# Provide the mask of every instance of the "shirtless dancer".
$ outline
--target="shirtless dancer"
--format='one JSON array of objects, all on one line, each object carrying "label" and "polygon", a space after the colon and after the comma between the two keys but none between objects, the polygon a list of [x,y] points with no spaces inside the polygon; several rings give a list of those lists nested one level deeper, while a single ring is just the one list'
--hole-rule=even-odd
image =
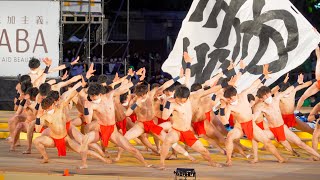
[{"label": "shirtless dancer", "polygon": [[[208,87],[205,87],[205,89],[201,89],[202,86],[199,84],[193,84],[191,88],[192,90],[192,94],[191,92],[190,98],[192,105],[192,117],[193,115],[192,121],[192,125],[194,130],[199,137],[203,138],[209,142],[213,147],[217,147],[220,152],[221,153],[225,155],[226,155],[226,151],[222,148],[221,149],[220,144],[225,144],[225,138],[211,122],[210,113],[212,112],[208,111],[208,110],[207,106],[212,107],[212,102],[216,101],[217,97],[216,94],[214,94],[208,98],[208,95],[199,98],[198,96],[203,94],[203,93],[207,94],[206,91],[211,94],[210,89],[208,92]],[[235,149],[241,154],[245,157],[248,157],[243,151],[241,147],[234,142]]]},{"label": "shirtless dancer", "polygon": [[320,90],[320,49],[318,46],[315,50],[316,56],[317,56],[317,60],[315,73],[316,79],[312,82],[314,82],[304,93],[299,100],[297,104],[297,105],[295,113],[299,115],[301,115],[300,111],[303,104],[306,99],[315,94]]},{"label": "shirtless dancer", "polygon": [[[18,107],[17,115],[21,115],[25,117],[25,121],[21,122],[18,122],[14,131],[12,135],[14,138],[13,143],[11,143],[10,151],[15,151],[15,147],[16,143],[17,142],[21,131],[23,132],[27,132],[30,124],[35,120],[37,112],[36,107],[37,106],[35,101],[36,99],[36,97],[39,92],[38,88],[34,88],[36,87],[32,88],[29,88],[27,91],[25,97],[24,95],[24,99],[20,105],[19,109]],[[31,147],[32,141],[31,143],[29,137],[28,140],[28,146],[27,150],[22,154],[29,154],[29,151],[31,154]]]},{"label": "shirtless dancer", "polygon": [[[118,96],[127,92],[129,88],[136,84],[139,80],[135,78],[135,81],[129,83],[123,84],[117,89],[109,92],[105,95],[101,95],[101,88],[105,88],[98,84],[94,84],[89,86],[88,90],[88,94],[91,102],[87,101],[85,102],[85,106],[84,113],[87,124],[93,123],[94,128],[95,130],[91,131],[85,135],[81,144],[81,150],[82,164],[79,168],[87,168],[88,166],[86,160],[87,160],[88,144],[99,141],[100,137],[102,141],[103,145],[107,147],[109,139],[115,144],[131,153],[142,163],[147,167],[151,167],[144,159],[141,153],[137,149],[133,147],[127,139],[120,134],[115,126],[116,123],[115,118],[115,114],[114,97]],[[91,121],[95,119],[97,123]]]},{"label": "shirtless dancer", "polygon": [[[143,84],[136,86],[135,91],[136,96],[136,100],[132,106],[127,110],[126,115],[128,116],[135,112],[137,116],[137,121],[134,127],[129,130],[125,136],[129,140],[131,140],[142,135],[144,133],[152,133],[152,135],[159,139],[163,142],[166,134],[162,127],[155,124],[153,120],[155,116],[154,113],[153,102],[155,97],[156,97],[163,93],[163,90],[167,88],[173,84],[179,79],[183,77],[184,71],[183,73],[183,69],[180,73],[180,76],[168,81],[158,88],[155,88],[148,92],[148,86]],[[180,145],[172,147],[179,153],[183,154],[187,157],[192,161],[195,159],[187,153]],[[118,152],[118,157],[120,157],[122,150]]]},{"label": "shirtless dancer", "polygon": [[[29,65],[30,71],[28,74],[30,76],[31,80],[31,81],[35,87],[37,87],[42,83],[37,83],[36,80],[40,78],[38,77],[41,77],[44,71],[46,71],[46,69],[44,70],[40,68],[40,62],[39,60],[35,58],[31,58],[28,65]],[[57,72],[57,71],[65,69],[74,65],[78,63],[79,57],[76,60],[70,63],[66,63],[54,68],[49,68],[51,69],[46,72],[50,73]],[[52,59],[50,58],[44,58],[44,62],[48,61],[52,61]],[[45,78],[46,77],[42,78],[45,79]],[[41,81],[43,81],[42,79]]]},{"label": "shirtless dancer", "polygon": [[[168,99],[169,101],[169,97],[167,98],[165,94],[160,94],[154,98],[153,103],[153,110],[155,115],[153,120],[155,121],[153,122],[163,128],[163,130],[167,133],[171,128],[171,123],[170,118],[166,120],[162,119],[162,115],[164,104],[167,100]],[[154,141],[158,152],[160,152],[160,141],[158,138],[154,138]],[[162,85],[155,83],[153,85],[152,83],[151,89],[158,88]],[[171,86],[173,86],[172,84]]]},{"label": "shirtless dancer", "polygon": [[166,136],[163,142],[161,151],[160,162],[160,169],[165,170],[165,159],[168,154],[169,148],[177,146],[177,143],[179,140],[186,143],[190,147],[201,154],[205,160],[209,161],[209,165],[217,167],[221,167],[221,165],[213,161],[210,156],[209,152],[195,136],[191,130],[190,131],[191,126],[192,114],[192,106],[190,98],[189,99],[190,92],[188,88],[184,86],[181,86],[176,89],[175,94],[175,102],[171,103],[167,100],[163,113],[162,118],[166,119],[173,113],[172,120],[172,129]]},{"label": "shirtless dancer", "polygon": [[[122,133],[125,137],[125,135],[127,131],[127,121],[130,121],[129,117],[127,117],[125,113],[126,109],[122,104],[120,101],[120,96],[118,96],[114,98],[116,120],[116,124],[118,128],[120,133]],[[159,155],[159,154],[156,148],[152,146],[152,145],[148,139],[147,135],[146,134],[142,134],[142,135],[135,139],[133,140],[137,141],[138,139],[138,143],[141,143],[148,148],[152,150],[155,154]],[[135,124],[130,124],[128,128],[129,131],[134,125]],[[120,157],[116,157],[118,158],[115,158],[115,161],[118,161]]]},{"label": "shirtless dancer", "polygon": [[[38,84],[40,78],[39,78],[43,73],[40,74],[36,79],[33,75],[33,79],[32,80],[30,75],[22,75],[19,79],[19,81],[16,87],[17,94],[14,101],[15,104],[14,109],[16,112],[18,108],[20,103],[21,99],[19,100],[20,95],[22,95],[26,92],[29,87],[38,87],[33,84]],[[15,129],[16,122],[12,122],[11,120],[8,121],[9,127],[9,129]],[[31,64],[35,64],[35,60],[30,60],[29,63],[29,67],[32,66],[30,67],[36,66]],[[48,64],[50,67],[51,63],[46,60],[48,59],[45,59],[44,62],[46,63],[50,63],[50,65]],[[40,66],[40,62],[41,61],[37,60],[37,66]],[[12,133],[10,130],[10,134]],[[37,83],[34,82],[37,81]],[[48,69],[49,71],[49,66]]]},{"label": "shirtless dancer", "polygon": [[320,114],[319,116],[320,108],[320,103],[318,103],[311,111],[308,117],[308,120],[309,122],[316,121],[316,126],[313,133],[312,140],[312,146],[315,151],[318,151],[318,146],[320,134]]},{"label": "shirtless dancer", "polygon": [[[27,134],[28,147],[26,151],[23,152],[23,154],[30,154],[31,152],[32,140],[35,127],[35,117],[40,107],[41,102],[51,91],[49,90],[59,90],[60,92],[60,88],[61,88],[68,85],[81,79],[81,76],[76,76],[65,82],[63,81],[58,81],[54,80],[54,83],[58,83],[59,84],[54,84],[50,86],[50,81],[47,82],[49,83],[44,83],[40,85],[40,93],[38,97],[37,95],[36,101],[37,99],[36,104],[31,106],[31,109],[33,109],[33,116],[30,116],[29,120],[23,123],[18,123],[21,125],[15,129],[17,129],[17,133],[20,133],[20,131],[26,132]],[[59,92],[57,91],[53,91],[58,93],[58,99],[59,97]],[[42,132],[44,129],[40,132],[42,133]],[[46,134],[45,132],[44,135]]]},{"label": "shirtless dancer", "polygon": [[265,65],[263,69],[263,73],[251,86],[240,93],[237,93],[237,91],[234,87],[230,87],[225,90],[224,95],[225,101],[221,101],[220,114],[223,124],[227,124],[230,114],[232,114],[235,120],[241,124],[241,129],[240,127],[236,127],[228,133],[226,141],[227,159],[227,165],[230,166],[232,165],[231,157],[233,149],[233,142],[235,139],[239,139],[245,134],[248,139],[252,141],[252,147],[254,154],[254,158],[250,163],[254,163],[258,162],[258,141],[262,142],[269,151],[277,158],[280,163],[285,162],[285,160],[279,153],[275,147],[260,128],[252,121],[253,115],[247,96],[249,94],[259,86],[264,79],[269,74],[267,65]]},{"label": "shirtless dancer", "polygon": [[[16,126],[18,122],[22,122],[26,121],[27,118],[28,120],[27,124],[34,120],[38,110],[34,109],[38,106],[34,104],[29,108],[30,103],[25,107],[26,100],[23,99],[28,89],[33,87],[38,87],[41,83],[45,81],[46,75],[48,74],[50,67],[52,63],[52,59],[46,58],[42,61],[46,64],[46,68],[34,81],[32,85],[31,78],[29,75],[26,75],[22,76],[24,80],[19,84],[16,87],[20,96],[18,100],[16,100],[16,106],[15,108],[17,111],[13,117],[8,120],[8,123],[10,135],[9,142],[13,143],[10,149],[12,151],[14,151],[14,147],[19,137],[22,124],[21,123],[18,130]],[[28,147],[31,147],[31,142],[28,138],[29,145],[28,143]],[[28,154],[29,150],[22,152]],[[24,111],[26,110],[32,110],[30,111]],[[24,112],[29,112],[29,115],[28,113]],[[14,143],[14,139],[16,139],[15,141]]]},{"label": "shirtless dancer", "polygon": [[23,93],[21,89],[21,85],[25,82],[27,82],[31,83],[31,79],[29,75],[22,75],[19,79],[15,89],[16,89],[17,94],[16,95],[14,99],[14,111],[18,111],[17,110],[19,106],[20,102],[19,98],[22,93]]},{"label": "shirtless dancer", "polygon": [[[75,107],[76,107],[79,113],[78,117],[73,119],[71,122],[73,126],[81,126],[81,132],[84,134],[88,132],[89,130],[89,126],[87,126],[87,124],[85,120],[83,112],[84,108],[84,104],[87,99],[87,94],[82,91],[77,96],[73,98],[73,102],[75,103]],[[108,78],[106,75],[100,75],[98,78],[98,84],[100,84],[106,87]],[[123,82],[126,78],[127,76],[122,77],[124,78],[120,78],[115,82],[116,81],[108,86],[112,86],[112,87],[119,83]]]},{"label": "shirtless dancer", "polygon": [[[77,143],[81,144],[81,143],[83,139],[84,135],[79,132],[77,128],[71,124],[71,121],[70,112],[72,108],[72,104],[68,104],[70,105],[65,108],[65,112],[66,118],[67,119],[66,126],[67,132],[70,138],[75,140]],[[59,104],[64,101],[67,97],[71,95],[72,91],[70,90],[68,91],[67,91],[60,96],[58,91],[50,91],[48,95],[48,98],[52,98],[54,100],[54,104],[58,105]],[[89,144],[90,149],[94,150],[98,153],[103,157],[105,157],[105,155],[100,146],[96,143],[93,143]],[[88,72],[93,70],[93,65],[91,70],[90,67],[88,71]],[[81,89],[79,93],[82,91]]]},{"label": "shirtless dancer", "polygon": [[[135,112],[137,116],[137,122],[135,126],[131,129],[128,132],[125,136],[128,140],[134,139],[135,138],[146,132],[147,133],[151,132],[154,136],[163,142],[166,134],[162,127],[158,125],[154,124],[153,120],[155,116],[154,107],[154,99],[163,94],[164,90],[171,86],[181,78],[184,76],[184,71],[182,68],[179,76],[173,79],[166,82],[160,87],[156,87],[150,91],[148,91],[148,86],[144,85],[140,85],[136,87],[135,91],[136,97],[137,95],[136,101],[131,107],[131,108],[127,110],[126,115],[128,116]],[[183,154],[187,157],[192,161],[195,159],[187,153],[180,145],[172,147],[179,153]],[[190,68],[187,68],[185,74],[186,72],[185,82],[188,82],[190,77]],[[187,62],[188,61],[185,57],[186,57],[186,53],[184,53],[184,60]],[[120,157],[121,151],[119,151],[118,157]],[[164,119],[163,117],[160,119]],[[166,118],[167,119],[170,117]]]},{"label": "shirtless dancer", "polygon": [[260,115],[260,113],[264,113],[264,114],[268,121],[269,129],[264,132],[269,132],[271,131],[274,136],[281,144],[285,146],[286,149],[294,153],[288,141],[295,144],[299,147],[305,150],[310,154],[315,157],[314,160],[320,159],[320,155],[313,149],[301,141],[302,140],[285,125],[281,115],[280,106],[280,101],[284,96],[288,94],[295,89],[298,85],[303,83],[303,76],[300,75],[297,83],[296,83],[288,88],[283,92],[278,92],[273,98],[271,95],[271,91],[269,87],[263,86],[257,91],[257,95],[261,102],[255,105],[254,112],[254,118]]},{"label": "shirtless dancer", "polygon": [[[284,122],[288,127],[289,128],[293,127],[302,131],[307,132],[311,135],[313,133],[313,129],[308,125],[302,121],[296,118],[294,114],[295,106],[295,98],[296,92],[309,86],[312,84],[312,81],[308,81],[296,87],[294,90],[283,96],[280,101],[280,108]],[[280,92],[284,92],[285,90],[291,86],[289,82],[287,82],[289,78],[289,74],[288,73],[283,83],[281,83],[270,91],[275,94],[279,92],[277,91],[280,90]]]},{"label": "shirtless dancer", "polygon": [[[170,118],[165,120],[166,119],[162,119],[162,115],[164,104],[166,101],[171,99],[173,97],[167,97],[164,93],[154,98],[153,105],[155,117],[155,123],[163,128],[165,132],[167,132],[171,129],[171,125]],[[152,89],[161,87],[160,86],[160,84],[153,84],[152,87]],[[172,84],[170,87],[173,86]],[[169,88],[168,86],[167,90]]]},{"label": "shirtless dancer", "polygon": [[[58,105],[54,105],[54,100],[50,98],[46,98],[42,101],[41,106],[44,111],[40,111],[37,116],[36,123],[36,131],[39,132],[42,125],[47,124],[50,136],[42,136],[38,137],[33,141],[36,147],[43,157],[43,163],[48,163],[48,156],[45,149],[48,148],[57,147],[59,156],[66,156],[66,145],[76,152],[80,153],[80,145],[70,138],[67,133],[66,125],[67,119],[66,120],[65,110],[71,100],[81,89],[81,85],[83,86],[85,85],[80,82],[70,90],[72,92],[65,101]],[[88,151],[88,155],[89,154],[103,161],[103,162],[107,162],[103,157],[92,151]]]},{"label": "shirtless dancer", "polygon": [[[20,108],[20,112],[17,112],[18,108],[19,109],[21,102],[22,104],[23,99],[26,94],[28,89],[31,88],[32,88],[32,86],[31,82],[27,81],[23,81],[21,84],[21,91],[20,91],[18,99],[17,99],[15,104],[16,108],[16,112],[12,117],[8,119],[9,136],[7,139],[9,143],[13,143],[14,139],[14,132],[18,123],[20,122],[24,122],[26,119],[26,114],[22,113],[23,108]],[[25,103],[24,101],[23,106]]]},{"label": "shirtless dancer", "polygon": [[[219,151],[223,154],[226,154],[225,150],[220,147],[215,140],[216,138],[220,144],[225,144],[225,138],[211,122],[211,115],[212,109],[220,100],[219,98],[221,93],[217,91],[211,96],[208,95],[200,98],[193,98],[193,93],[191,93],[191,99],[193,110],[193,120],[192,125],[197,134],[204,138],[214,146],[218,147]],[[219,73],[219,74],[207,81],[203,85],[197,84],[193,84],[191,87],[191,91],[195,91],[197,95],[198,94],[206,91],[222,77],[223,73]],[[234,142],[235,149],[241,154],[245,157],[250,157],[244,153],[242,148],[238,144],[238,142]],[[241,75],[240,72],[237,76],[229,82],[229,85],[234,85]],[[244,63],[241,59],[240,64],[240,68],[242,69],[246,68]],[[230,64],[229,68],[231,68],[226,70],[230,70],[233,68],[233,64]],[[219,91],[221,91],[224,89],[220,88]],[[204,87],[202,90],[202,85]]]}]

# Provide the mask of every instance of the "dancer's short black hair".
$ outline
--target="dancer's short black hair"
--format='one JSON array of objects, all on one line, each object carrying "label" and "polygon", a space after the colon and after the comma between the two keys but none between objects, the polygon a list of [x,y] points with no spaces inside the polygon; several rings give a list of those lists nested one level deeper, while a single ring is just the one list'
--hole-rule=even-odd
[{"label": "dancer's short black hair", "polygon": [[202,85],[199,83],[194,83],[191,87],[191,92],[198,91],[200,89],[202,89]]},{"label": "dancer's short black hair", "polygon": [[142,96],[146,94],[147,94],[148,90],[148,86],[144,84],[139,84],[141,85],[137,85],[135,88],[135,94],[138,96]]},{"label": "dancer's short black hair", "polygon": [[53,105],[54,101],[55,100],[49,97],[47,97],[43,99],[41,103],[41,106],[43,110],[47,110],[49,107]]},{"label": "dancer's short black hair", "polygon": [[29,65],[28,63],[29,68],[34,69],[38,68],[40,66],[40,62],[39,59],[37,59],[33,57],[33,59],[32,57],[29,61]]},{"label": "dancer's short black hair", "polygon": [[27,81],[25,81],[21,83],[21,89],[23,93],[26,93],[28,89],[33,87],[32,83]]},{"label": "dancer's short black hair", "polygon": [[174,84],[170,86],[163,91],[174,92],[175,91],[176,85]]},{"label": "dancer's short black hair", "polygon": [[271,89],[270,88],[266,86],[263,86],[259,88],[257,92],[257,96],[258,98],[262,98],[263,96],[269,94],[267,93],[271,93]]},{"label": "dancer's short black hair", "polygon": [[103,90],[103,86],[97,83],[91,83],[89,86],[88,91],[89,92],[87,92],[89,96],[92,95],[92,96],[95,95],[99,95],[101,94]]},{"label": "dancer's short black hair", "polygon": [[54,101],[57,101],[58,100],[60,96],[58,91],[50,91],[47,96],[48,97],[54,99]]},{"label": "dancer's short black hair", "polygon": [[255,101],[255,99],[254,95],[250,94],[249,95],[248,93],[247,98],[249,102],[254,101]]},{"label": "dancer's short black hair", "polygon": [[224,93],[224,97],[226,98],[230,98],[237,95],[237,91],[236,88],[232,87],[234,86],[230,86],[226,88]]},{"label": "dancer's short black hair", "polygon": [[19,79],[19,83],[26,82],[31,82],[31,77],[28,75],[22,75]]},{"label": "dancer's short black hair", "polygon": [[31,100],[34,101],[35,100],[37,95],[38,95],[39,91],[40,90],[36,87],[31,87],[33,88],[29,88],[26,93],[27,94],[29,94]]},{"label": "dancer's short black hair", "polygon": [[47,96],[48,94],[51,90],[51,85],[48,83],[44,83],[40,85],[39,90],[41,96]]},{"label": "dancer's short black hair", "polygon": [[99,84],[106,83],[107,83],[108,79],[109,79],[107,75],[103,74],[99,76],[97,81]]},{"label": "dancer's short black hair", "polygon": [[190,94],[190,90],[185,86],[181,85],[182,86],[178,86],[175,91],[174,98],[189,98]]}]

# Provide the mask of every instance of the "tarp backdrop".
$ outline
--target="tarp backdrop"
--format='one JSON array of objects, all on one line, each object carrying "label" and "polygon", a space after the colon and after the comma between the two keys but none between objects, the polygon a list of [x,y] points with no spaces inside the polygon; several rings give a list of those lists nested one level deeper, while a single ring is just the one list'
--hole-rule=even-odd
[{"label": "tarp backdrop", "polygon": [[[272,78],[265,83],[269,85],[275,81],[281,76],[287,72],[295,68],[304,62],[320,41],[320,35],[315,31],[312,26],[291,3],[289,0],[194,0],[188,13],[184,20],[173,49],[168,58],[162,66],[162,70],[169,73],[174,77],[178,75],[181,66],[185,67],[182,57],[183,51],[187,51],[193,59],[191,70],[192,74],[191,83],[196,82],[202,83],[217,73],[219,68],[226,69],[232,59],[236,65],[242,58],[248,66],[247,71],[242,77],[238,85],[239,90],[246,88],[262,73],[262,64],[270,64],[269,70],[272,71]],[[235,69],[238,71],[239,67]]]},{"label": "tarp backdrop", "polygon": [[[0,1],[0,76],[16,76],[19,74],[24,74],[29,73],[28,62],[31,57],[35,57],[41,59],[45,57],[51,57],[53,60],[53,68],[59,64],[59,29],[60,9],[59,2],[49,1]],[[54,73],[49,76],[57,76],[59,73]],[[44,67],[43,62],[41,67]]]}]

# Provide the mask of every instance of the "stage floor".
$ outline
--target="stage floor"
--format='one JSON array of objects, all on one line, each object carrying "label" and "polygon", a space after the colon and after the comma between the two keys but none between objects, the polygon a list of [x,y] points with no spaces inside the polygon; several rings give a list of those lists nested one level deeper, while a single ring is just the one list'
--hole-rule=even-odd
[{"label": "stage floor", "polygon": [[[189,152],[199,160],[199,163],[193,164],[181,155],[179,155],[179,160],[171,160],[166,161],[167,165],[167,170],[161,171],[157,169],[159,162],[159,156],[155,156],[139,147],[147,161],[155,166],[154,168],[147,168],[142,166],[132,155],[125,153],[120,161],[113,164],[104,164],[97,160],[91,158],[88,160],[89,168],[85,170],[80,170],[76,168],[80,163],[80,155],[70,151],[67,152],[67,157],[58,158],[56,149],[52,148],[48,149],[50,161],[48,164],[40,164],[40,155],[35,148],[32,149],[33,154],[23,155],[22,152],[26,146],[26,141],[21,141],[22,146],[18,147],[16,152],[8,152],[9,148],[7,143],[3,138],[0,142],[0,178],[9,179],[33,179],[33,180],[46,178],[46,180],[53,179],[58,179],[63,173],[64,169],[68,169],[73,176],[68,179],[80,179],[85,178],[100,179],[174,179],[173,171],[178,167],[185,168],[195,168],[197,175],[197,179],[283,179],[300,179],[319,179],[320,175],[320,162],[309,161],[309,156],[303,151],[299,149],[298,150],[303,156],[298,158],[292,156],[281,148],[280,150],[283,155],[289,159],[288,163],[282,164],[277,163],[275,158],[267,152],[263,151],[259,151],[260,163],[256,164],[249,164],[247,160],[243,158],[234,158],[234,165],[231,167],[216,168],[207,166],[207,164],[198,153]],[[215,151],[210,149],[212,158],[221,163],[224,163],[226,159],[224,155],[220,155]],[[107,148],[113,157],[116,155],[116,147]]]}]

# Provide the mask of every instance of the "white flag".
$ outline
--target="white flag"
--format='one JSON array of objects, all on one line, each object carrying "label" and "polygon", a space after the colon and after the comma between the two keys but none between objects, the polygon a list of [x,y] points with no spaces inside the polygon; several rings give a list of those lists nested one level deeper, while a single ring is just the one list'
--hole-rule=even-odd
[{"label": "white flag", "polygon": [[[191,70],[192,70],[191,84],[195,82],[202,83],[217,73],[219,68],[226,69],[229,65],[231,58],[236,65],[242,58],[248,66],[245,73],[240,80],[238,86],[240,90],[248,87],[262,72],[262,68],[263,64],[269,64],[269,71],[272,71],[271,77],[266,84],[269,85],[278,79],[280,76],[302,64],[316,47],[320,41],[320,35],[314,30],[312,26],[292,4],[287,0],[194,0],[188,13],[184,20],[173,49],[168,58],[162,66],[162,70],[169,73],[174,77],[178,75],[181,66],[185,67],[182,57],[184,51],[187,51],[193,59]],[[238,65],[236,71],[240,70]]]}]

